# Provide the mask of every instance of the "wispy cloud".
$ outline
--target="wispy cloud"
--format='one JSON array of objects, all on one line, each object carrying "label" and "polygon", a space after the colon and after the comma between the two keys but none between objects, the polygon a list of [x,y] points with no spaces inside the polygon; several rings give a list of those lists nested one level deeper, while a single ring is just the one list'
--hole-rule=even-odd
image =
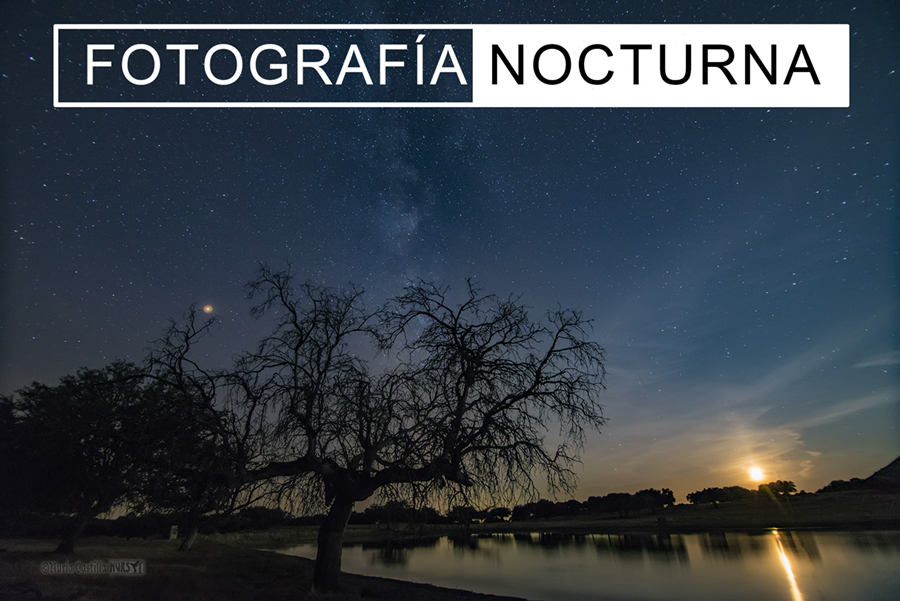
[{"label": "wispy cloud", "polygon": [[[834,362],[818,345],[747,381],[703,382],[668,379],[677,368],[676,361],[654,366],[665,375],[666,383],[635,367],[611,370],[611,379],[621,386],[612,386],[606,414],[612,419],[604,434],[585,451],[584,494],[604,494],[616,490],[633,492],[639,488],[669,486],[680,496],[703,487],[735,485],[755,487],[747,471],[754,465],[764,468],[767,478],[794,480],[799,488],[818,488],[828,476],[816,470],[824,449],[811,447],[806,436],[814,429],[897,403],[900,398],[900,385],[887,384],[867,394],[843,397],[839,391],[823,392],[813,375]],[[786,413],[781,405],[785,400],[804,401],[813,409],[799,415],[793,411]]]},{"label": "wispy cloud", "polygon": [[585,494],[603,494],[616,490],[631,492],[644,487],[671,487],[680,498],[689,492],[706,487],[733,485],[756,486],[749,478],[749,469],[754,466],[763,466],[767,478],[796,480],[809,475],[814,457],[807,452],[801,430],[785,425],[767,426],[760,423],[761,410],[745,407],[737,410],[725,408],[687,412],[677,417],[633,422],[610,429],[608,435],[587,449],[584,482],[602,482],[602,488],[590,490]]},{"label": "wispy cloud", "polygon": [[854,368],[879,367],[894,365],[900,364],[900,351],[893,351],[891,352],[884,353],[868,358],[853,365]]},{"label": "wispy cloud", "polygon": [[895,403],[900,399],[900,391],[895,388],[885,388],[871,394],[837,403],[826,407],[821,411],[805,417],[791,423],[790,427],[801,429],[812,428],[842,419],[848,416],[862,411]]}]

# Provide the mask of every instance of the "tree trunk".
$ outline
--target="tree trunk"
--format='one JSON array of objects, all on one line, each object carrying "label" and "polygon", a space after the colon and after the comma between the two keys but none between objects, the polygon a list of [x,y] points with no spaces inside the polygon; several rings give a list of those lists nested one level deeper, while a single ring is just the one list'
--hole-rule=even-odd
[{"label": "tree trunk", "polygon": [[331,506],[319,530],[317,551],[312,588],[314,593],[326,593],[338,590],[338,586],[341,569],[341,559],[343,535],[354,505],[353,501],[348,498],[337,496]]},{"label": "tree trunk", "polygon": [[76,516],[68,527],[65,535],[55,551],[57,553],[73,553],[75,542],[80,536],[93,515],[80,514]]},{"label": "tree trunk", "polygon": [[186,552],[190,550],[198,534],[199,526],[196,522],[192,522],[188,533],[186,537],[180,546],[177,552]]}]

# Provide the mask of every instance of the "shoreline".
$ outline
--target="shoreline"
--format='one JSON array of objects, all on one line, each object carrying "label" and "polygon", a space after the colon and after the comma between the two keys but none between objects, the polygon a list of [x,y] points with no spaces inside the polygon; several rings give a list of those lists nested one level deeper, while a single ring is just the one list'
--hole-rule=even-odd
[{"label": "shoreline", "polygon": [[[313,525],[200,536],[189,553],[177,553],[180,540],[103,537],[83,537],[69,556],[52,553],[59,539],[0,539],[0,598],[16,601],[59,601],[76,598],[82,601],[156,600],[187,601],[198,599],[289,601],[317,598],[308,595],[315,561],[274,551],[302,544],[315,544],[317,528]],[[713,506],[678,505],[650,514],[623,518],[615,516],[576,516],[523,522],[459,525],[399,525],[391,529],[376,525],[349,525],[344,538],[345,545],[402,543],[445,536],[476,537],[498,534],[555,533],[570,537],[591,534],[660,536],[710,532],[759,532],[776,528],[786,530],[900,531],[900,493],[838,493],[792,497],[784,503],[737,502]],[[520,597],[499,596],[387,578],[344,573],[341,593],[327,597],[339,601],[361,601],[365,599],[459,601],[525,601]],[[130,558],[146,561],[146,575],[128,578],[94,574],[41,574],[41,563],[109,561]]]}]

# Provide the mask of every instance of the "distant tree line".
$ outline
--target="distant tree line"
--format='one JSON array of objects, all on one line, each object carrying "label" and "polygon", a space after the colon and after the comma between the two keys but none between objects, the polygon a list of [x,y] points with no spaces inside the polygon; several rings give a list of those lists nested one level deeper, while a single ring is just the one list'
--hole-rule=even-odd
[{"label": "distant tree line", "polygon": [[535,502],[517,506],[512,511],[512,521],[518,521],[580,515],[613,513],[625,518],[646,511],[656,514],[659,509],[675,503],[675,497],[671,490],[666,488],[659,490],[650,488],[633,493],[613,493],[603,496],[591,496],[584,503],[573,500],[555,503],[544,499]]},{"label": "distant tree line", "polygon": [[719,487],[707,488],[687,494],[687,500],[693,504],[712,504],[716,506],[720,503],[727,502],[787,496],[797,491],[795,484],[791,481],[778,480],[767,484],[761,484],[756,491],[739,486]]},{"label": "distant tree line", "polygon": [[497,523],[503,521],[517,522],[576,516],[608,514],[629,517],[645,512],[655,514],[661,508],[675,504],[674,494],[668,489],[657,490],[650,488],[633,493],[612,493],[605,496],[593,496],[582,503],[574,499],[556,502],[544,499],[518,505],[512,508],[498,507],[479,509],[465,505],[455,505],[444,514],[430,507],[416,508],[404,501],[389,501],[383,505],[372,505],[363,512],[351,514],[350,524],[363,524],[420,523],[443,524]]},{"label": "distant tree line", "polygon": [[383,505],[373,505],[361,513],[353,513],[349,523],[360,524],[421,523],[444,524],[494,523],[504,521],[516,522],[588,515],[611,514],[629,518],[642,512],[656,514],[659,509],[676,503],[674,495],[670,489],[657,490],[650,488],[633,493],[612,493],[605,496],[593,496],[583,502],[572,499],[556,502],[544,499],[519,505],[512,508],[502,507],[479,509],[470,506],[456,505],[443,514],[431,507],[415,508],[404,501],[390,501]]},{"label": "distant tree line", "polygon": [[818,490],[817,493],[827,493],[851,491],[882,490],[895,487],[888,486],[878,481],[874,481],[870,479],[851,478],[850,480],[834,480],[824,487]]}]

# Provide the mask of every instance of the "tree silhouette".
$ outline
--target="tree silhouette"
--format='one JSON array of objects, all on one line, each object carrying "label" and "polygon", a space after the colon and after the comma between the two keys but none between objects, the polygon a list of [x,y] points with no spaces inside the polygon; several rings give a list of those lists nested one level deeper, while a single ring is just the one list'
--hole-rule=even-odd
[{"label": "tree silhouette", "polygon": [[786,496],[798,491],[793,481],[786,481],[778,480],[767,484],[760,484],[758,488],[759,493],[771,496]]},{"label": "tree silhouette", "polygon": [[719,502],[726,502],[753,499],[757,497],[757,492],[738,486],[730,486],[722,488],[715,487],[693,492],[687,495],[687,500],[693,504],[700,504],[711,503],[717,508]]},{"label": "tree silhouette", "polygon": [[149,354],[144,373],[167,392],[158,409],[168,417],[164,448],[152,465],[153,471],[141,491],[143,502],[154,510],[184,514],[187,524],[187,534],[179,551],[190,550],[202,523],[216,514],[228,514],[262,500],[269,491],[266,482],[241,477],[254,467],[253,458],[262,455],[266,441],[265,396],[259,392],[259,375],[245,369],[240,361],[231,371],[206,369],[193,359],[193,350],[217,322],[214,318],[201,320],[196,307],[190,307],[182,323],[173,321]]},{"label": "tree silhouette", "polygon": [[14,492],[15,509],[34,509],[67,515],[72,518],[57,552],[72,552],[77,539],[90,519],[111,509],[135,501],[141,484],[145,479],[162,435],[157,407],[158,391],[133,364],[117,362],[102,369],[81,369],[74,375],[64,376],[55,387],[35,382],[4,401],[4,424],[3,463],[15,467],[4,475],[5,484]]},{"label": "tree silhouette", "polygon": [[[414,493],[421,499],[499,498],[520,494],[536,496],[539,473],[549,490],[570,489],[586,429],[598,429],[604,422],[598,400],[605,374],[603,349],[587,337],[588,322],[579,312],[559,309],[548,313],[545,322],[535,322],[518,299],[484,295],[469,282],[458,304],[451,303],[448,289],[419,281],[378,311],[365,311],[360,289],[340,290],[295,283],[290,271],[273,271],[264,265],[248,288],[251,298],[262,299],[252,313],[274,316],[274,332],[237,362],[236,372],[254,384],[232,389],[241,394],[240,405],[260,409],[268,418],[259,424],[263,444],[244,466],[241,481],[267,481],[283,493],[323,503],[328,509],[320,529],[313,587],[320,591],[336,589],[340,572],[342,536],[355,502],[366,500],[377,492],[400,497]],[[377,350],[373,368],[359,357]]]},{"label": "tree silhouette", "polygon": [[666,488],[659,490],[651,488],[639,491],[634,495],[637,507],[641,509],[649,508],[655,516],[657,510],[666,506],[674,505],[675,501],[674,495],[670,489]]}]

